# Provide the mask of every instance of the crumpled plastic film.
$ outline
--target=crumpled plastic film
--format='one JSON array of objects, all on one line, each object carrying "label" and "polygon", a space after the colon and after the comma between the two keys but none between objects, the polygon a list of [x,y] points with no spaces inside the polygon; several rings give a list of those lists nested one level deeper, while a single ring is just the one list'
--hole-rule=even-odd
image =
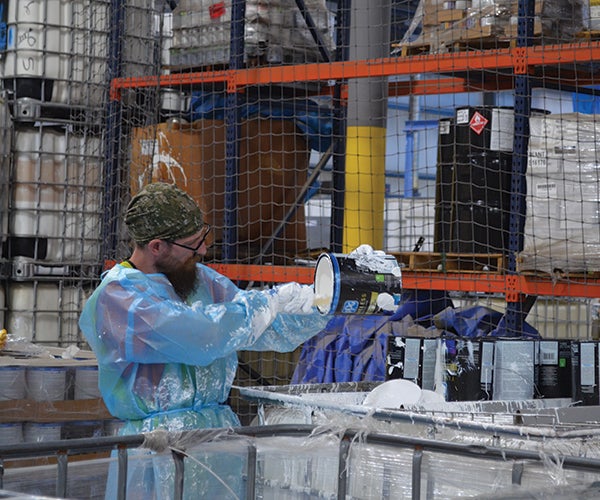
[{"label": "crumpled plastic film", "polygon": [[160,453],[167,451],[170,449],[185,450],[191,447],[210,441],[214,441],[235,435],[232,429],[228,428],[220,428],[216,429],[203,429],[194,431],[178,432],[169,432],[162,429],[158,429],[144,434],[144,441],[141,447]]},{"label": "crumpled plastic film", "polygon": [[20,356],[28,357],[53,358],[52,354],[48,350],[41,346],[33,343],[24,337],[19,337],[4,330],[1,330],[7,333],[4,335],[0,334],[0,350],[6,351],[4,353],[13,352],[18,352]]},{"label": "crumpled plastic film", "polygon": [[363,244],[348,254],[348,258],[354,259],[357,266],[373,272],[386,273],[392,274],[397,277],[401,277],[401,270],[398,262],[394,257],[380,250],[375,250],[369,245]]}]

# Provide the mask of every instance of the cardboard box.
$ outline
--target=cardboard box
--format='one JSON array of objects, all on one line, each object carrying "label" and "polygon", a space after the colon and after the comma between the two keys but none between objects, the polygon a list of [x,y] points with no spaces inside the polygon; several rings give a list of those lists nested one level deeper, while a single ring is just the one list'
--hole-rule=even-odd
[{"label": "cardboard box", "polygon": [[[237,232],[240,254],[246,248],[250,255],[255,255],[269,239],[291,208],[307,178],[310,150],[304,137],[290,120],[273,120],[256,118],[242,122],[240,129],[240,141],[237,183]],[[198,201],[208,223],[214,227],[213,239],[215,243],[222,242],[225,210],[226,176],[226,126],[222,120],[200,120],[190,124],[170,122],[133,130],[132,140],[130,181],[133,194],[147,183],[160,181],[174,182]],[[304,210],[301,204],[276,239],[270,252],[288,256],[307,255],[307,242]]]},{"label": "cardboard box", "polygon": [[426,10],[423,15],[423,26],[434,26],[445,23],[451,23],[463,20],[466,15],[466,10],[462,9],[443,9],[437,6],[426,7]]}]

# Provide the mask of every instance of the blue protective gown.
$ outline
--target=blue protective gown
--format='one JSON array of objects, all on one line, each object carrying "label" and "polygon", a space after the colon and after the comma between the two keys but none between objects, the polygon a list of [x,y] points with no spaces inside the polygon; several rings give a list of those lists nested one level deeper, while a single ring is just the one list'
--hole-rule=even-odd
[{"label": "blue protective gown", "polygon": [[160,428],[172,431],[196,428],[238,426],[240,421],[225,403],[237,370],[237,350],[289,352],[316,334],[326,325],[328,318],[316,312],[310,315],[278,314],[274,311],[272,295],[268,290],[240,290],[227,278],[206,266],[197,264],[200,285],[185,305],[163,274],[146,274],[119,264],[106,273],[102,281],[85,305],[80,320],[80,327],[98,360],[100,390],[108,410],[117,418],[129,421],[127,433],[145,432]]},{"label": "blue protective gown", "polygon": [[[99,387],[107,408],[115,417],[127,421],[121,434],[136,434],[161,428],[172,432],[199,428],[239,426],[239,420],[229,406],[225,404],[237,370],[237,351],[242,350],[287,352],[292,350],[324,328],[329,318],[318,313],[304,315],[276,314],[272,292],[268,290],[240,290],[227,278],[204,265],[196,265],[201,283],[185,305],[163,274],[146,274],[119,264],[105,274],[102,281],[85,305],[79,323],[86,339],[97,356],[99,369]],[[174,469],[170,457],[132,450],[135,459],[128,462],[127,499],[171,498],[174,490]],[[198,498],[199,492],[206,498],[223,498],[221,485],[226,484],[239,496],[243,495],[242,471],[244,462],[239,458],[225,455],[211,459],[211,475],[192,461],[186,464],[185,481],[185,498]],[[110,467],[106,493],[106,499],[116,498],[116,466],[114,462]]]}]

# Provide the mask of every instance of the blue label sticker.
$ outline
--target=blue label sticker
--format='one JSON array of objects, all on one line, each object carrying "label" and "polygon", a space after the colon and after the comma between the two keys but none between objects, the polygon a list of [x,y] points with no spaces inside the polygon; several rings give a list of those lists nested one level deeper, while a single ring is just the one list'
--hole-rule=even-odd
[{"label": "blue label sticker", "polygon": [[6,21],[6,17],[5,13],[6,13],[5,5],[2,3],[0,3],[0,50],[2,51],[6,50],[6,39],[7,35],[6,32],[7,28]]},{"label": "blue label sticker", "polygon": [[10,26],[8,27],[7,36],[7,48],[9,49],[13,49],[14,47],[14,38],[15,28],[14,26]]},{"label": "blue label sticker", "polygon": [[359,302],[355,300],[349,300],[345,301],[342,309],[342,313],[348,314],[351,313],[356,313],[356,310],[357,312],[359,306]]}]

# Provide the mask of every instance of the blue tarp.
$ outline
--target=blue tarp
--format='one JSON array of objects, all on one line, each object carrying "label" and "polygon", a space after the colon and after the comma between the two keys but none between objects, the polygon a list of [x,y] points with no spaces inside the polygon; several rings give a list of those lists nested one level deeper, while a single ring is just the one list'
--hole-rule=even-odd
[{"label": "blue tarp", "polygon": [[[600,113],[600,97],[584,93],[573,93],[572,96],[573,107],[573,111],[586,114],[596,114]],[[600,89],[600,87],[596,86],[592,86],[591,89]]]},{"label": "blue tarp", "polygon": [[[332,140],[333,116],[332,110],[309,99],[295,99],[275,100],[259,98],[252,98],[244,94],[236,94],[238,108],[241,118],[245,119],[258,116],[268,118],[293,120],[299,130],[305,134],[310,148],[320,152],[325,152],[330,147]],[[224,120],[227,107],[225,95],[220,93],[197,91],[192,94],[190,109],[190,121],[201,119],[213,119]]]},{"label": "blue tarp", "polygon": [[[358,381],[385,381],[385,359],[387,352],[387,340],[390,335],[405,335],[407,327],[416,323],[426,328],[431,326],[434,315],[452,304],[445,292],[408,290],[403,292],[398,309],[393,315],[339,315],[332,318],[324,330],[304,344],[299,361],[292,379],[292,383],[328,383]],[[409,323],[404,318],[410,318]]]},{"label": "blue tarp", "polygon": [[[299,361],[292,379],[292,383],[334,383],[356,381],[373,381],[378,382],[386,380],[386,367],[387,345],[390,336],[411,336],[411,329],[418,327],[426,331],[431,330],[431,337],[442,336],[449,338],[507,337],[504,325],[505,319],[503,314],[490,308],[479,306],[455,308],[446,293],[442,291],[409,290],[403,292],[399,306],[394,315],[339,315],[332,318],[324,330],[304,344]],[[539,332],[524,321],[523,338],[539,338]]]}]

